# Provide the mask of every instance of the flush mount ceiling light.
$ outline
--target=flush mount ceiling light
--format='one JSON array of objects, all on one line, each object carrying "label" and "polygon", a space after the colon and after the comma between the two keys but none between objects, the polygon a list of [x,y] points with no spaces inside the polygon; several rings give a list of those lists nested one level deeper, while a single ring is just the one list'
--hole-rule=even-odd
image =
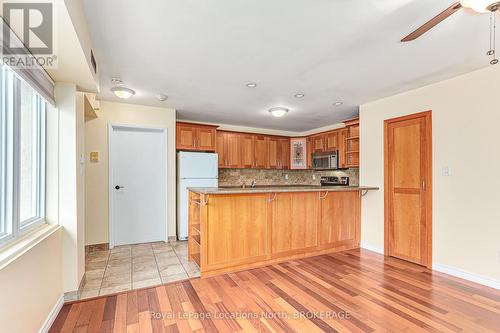
[{"label": "flush mount ceiling light", "polygon": [[118,86],[111,88],[111,91],[118,97],[123,99],[127,99],[135,95],[135,91],[131,89],[121,86]]},{"label": "flush mount ceiling light", "polygon": [[275,107],[270,109],[269,108],[269,112],[275,117],[282,117],[288,113],[289,111],[289,109],[282,107]]},{"label": "flush mount ceiling light", "polygon": [[479,13],[493,12],[499,9],[500,7],[500,1],[496,0],[497,1],[487,0],[461,0],[460,3],[462,7],[470,8]]},{"label": "flush mount ceiling light", "polygon": [[293,96],[296,98],[301,98],[305,97],[305,94],[302,93],[298,93]]},{"label": "flush mount ceiling light", "polygon": [[168,98],[168,96],[164,94],[158,94],[157,97],[158,100],[162,102],[167,100]]},{"label": "flush mount ceiling light", "polygon": [[256,88],[257,86],[257,84],[252,82],[250,82],[245,85],[249,88]]},{"label": "flush mount ceiling light", "polygon": [[336,102],[332,105],[337,107],[343,105],[343,102],[337,101],[339,102]]}]

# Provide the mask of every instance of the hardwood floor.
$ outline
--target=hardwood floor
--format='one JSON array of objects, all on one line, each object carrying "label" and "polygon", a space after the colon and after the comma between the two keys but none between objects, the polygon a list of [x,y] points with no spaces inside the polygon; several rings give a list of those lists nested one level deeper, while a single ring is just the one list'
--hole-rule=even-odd
[{"label": "hardwood floor", "polygon": [[203,279],[198,278],[147,289],[133,291],[64,305],[49,332],[285,332],[500,332],[500,291],[492,289],[429,270],[423,267],[393,258],[385,258],[381,255],[365,250],[353,250],[294,261],[281,264]]}]

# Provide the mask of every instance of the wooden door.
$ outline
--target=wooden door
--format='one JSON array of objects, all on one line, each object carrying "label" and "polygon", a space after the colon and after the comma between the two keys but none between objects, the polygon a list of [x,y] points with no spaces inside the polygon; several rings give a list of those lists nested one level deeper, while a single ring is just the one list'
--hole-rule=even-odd
[{"label": "wooden door", "polygon": [[385,121],[385,254],[426,266],[431,268],[432,256],[432,150],[431,111]]},{"label": "wooden door", "polygon": [[226,153],[226,161],[227,159],[226,166],[228,168],[239,168],[241,163],[241,154],[240,137],[238,133],[227,132],[225,141]]},{"label": "wooden door", "polygon": [[286,138],[283,138],[278,140],[278,158],[279,168],[282,169],[289,169],[290,167],[290,139]]},{"label": "wooden door", "polygon": [[325,136],[323,135],[317,135],[319,136],[315,136],[311,137],[311,151],[312,153],[323,152],[325,151]]},{"label": "wooden door", "polygon": [[324,139],[325,151],[331,152],[332,151],[339,150],[340,145],[339,138],[339,132],[337,131],[333,131],[335,132],[330,132],[326,134],[325,133]]},{"label": "wooden door", "polygon": [[288,254],[296,254],[318,245],[318,238],[317,228],[318,222],[318,195],[314,192],[299,192],[297,193],[277,193],[275,197],[271,196],[272,204],[272,253],[276,256]]},{"label": "wooden door", "polygon": [[226,134],[225,132],[217,131],[216,138],[216,151],[218,155],[218,164],[219,168],[225,168],[226,166],[227,159],[225,151],[225,138]]},{"label": "wooden door", "polygon": [[269,139],[265,136],[261,135],[255,135],[254,138],[254,168],[257,168],[264,169],[268,167],[267,140]]},{"label": "wooden door", "polygon": [[198,129],[197,127],[196,144],[196,148],[197,150],[206,151],[215,151],[216,149],[216,130],[215,128],[207,127],[199,127]]},{"label": "wooden door", "polygon": [[177,123],[176,128],[176,150],[196,150],[196,144],[197,128],[191,125],[187,124]]},{"label": "wooden door", "polygon": [[267,141],[268,143],[267,147],[268,149],[268,168],[272,169],[276,169],[280,168],[280,162],[278,154],[278,142],[279,144],[278,138],[273,137],[269,137]]},{"label": "wooden door", "polygon": [[240,134],[240,154],[241,152],[240,167],[243,168],[252,168],[254,164],[255,160],[254,155],[254,140],[253,135],[249,134]]},{"label": "wooden door", "polygon": [[359,242],[360,214],[360,195],[358,191],[352,192],[322,192],[319,194],[320,198],[320,225],[319,236],[321,245],[348,245]]}]

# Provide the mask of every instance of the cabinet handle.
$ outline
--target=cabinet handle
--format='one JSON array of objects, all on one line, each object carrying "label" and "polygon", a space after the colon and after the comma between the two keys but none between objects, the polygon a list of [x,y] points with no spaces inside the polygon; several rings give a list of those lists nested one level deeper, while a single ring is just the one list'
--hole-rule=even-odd
[{"label": "cabinet handle", "polygon": [[422,182],[422,187],[423,191],[426,191],[426,183],[424,179]]},{"label": "cabinet handle", "polygon": [[329,192],[327,191],[326,191],[324,196],[321,196],[321,192],[319,192],[319,199],[324,200],[322,199],[326,199],[326,197],[327,197]]},{"label": "cabinet handle", "polygon": [[271,199],[271,194],[269,194],[269,197],[268,202],[270,203],[276,199],[277,195],[277,193],[275,192],[273,197]]},{"label": "cabinet handle", "polygon": [[228,159],[225,159],[224,164],[226,167],[228,165],[227,160]]}]

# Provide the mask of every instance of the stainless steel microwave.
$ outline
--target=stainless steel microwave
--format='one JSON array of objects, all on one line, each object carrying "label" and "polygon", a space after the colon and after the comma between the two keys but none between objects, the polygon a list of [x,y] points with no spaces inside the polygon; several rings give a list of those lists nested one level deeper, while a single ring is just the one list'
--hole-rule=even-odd
[{"label": "stainless steel microwave", "polygon": [[312,163],[313,169],[318,170],[335,170],[339,168],[339,160],[338,151],[330,151],[332,152],[314,153],[312,156]]}]

